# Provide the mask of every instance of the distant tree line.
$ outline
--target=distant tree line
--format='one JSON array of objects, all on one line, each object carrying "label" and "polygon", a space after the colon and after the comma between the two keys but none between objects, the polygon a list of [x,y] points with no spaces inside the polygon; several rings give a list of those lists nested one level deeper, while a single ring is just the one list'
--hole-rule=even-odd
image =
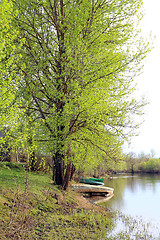
[{"label": "distant tree line", "polygon": [[155,156],[154,151],[152,151],[152,149],[150,154],[144,154],[143,152],[137,155],[133,152],[126,154],[125,158],[126,168],[123,170],[125,171],[133,173],[139,172],[137,173],[160,173],[160,158],[156,158],[155,159],[154,154]]}]

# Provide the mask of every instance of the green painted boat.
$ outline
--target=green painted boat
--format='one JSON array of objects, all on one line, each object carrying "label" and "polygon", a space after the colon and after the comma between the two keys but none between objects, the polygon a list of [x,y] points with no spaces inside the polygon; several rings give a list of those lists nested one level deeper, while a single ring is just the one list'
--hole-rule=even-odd
[{"label": "green painted boat", "polygon": [[80,183],[82,183],[94,185],[101,185],[101,186],[105,184],[101,181],[95,180],[94,181],[94,177],[93,179],[91,178],[82,178],[81,176]]},{"label": "green painted boat", "polygon": [[89,178],[89,179],[94,181],[103,182],[103,179],[95,178]]}]

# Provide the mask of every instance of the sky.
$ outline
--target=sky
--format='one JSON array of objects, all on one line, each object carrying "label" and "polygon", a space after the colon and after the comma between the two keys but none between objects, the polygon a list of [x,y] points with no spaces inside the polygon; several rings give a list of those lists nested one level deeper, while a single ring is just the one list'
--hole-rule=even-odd
[{"label": "sky", "polygon": [[130,146],[126,143],[124,146],[124,152],[135,152],[137,155],[141,153],[149,154],[154,152],[156,157],[160,158],[160,0],[143,0],[144,4],[144,11],[145,15],[140,25],[144,36],[149,35],[151,31],[153,36],[155,37],[153,46],[155,47],[151,51],[147,56],[144,63],[144,68],[142,74],[135,80],[137,83],[137,93],[145,96],[149,102],[149,105],[145,109],[144,122],[139,129],[139,135],[132,138]]}]

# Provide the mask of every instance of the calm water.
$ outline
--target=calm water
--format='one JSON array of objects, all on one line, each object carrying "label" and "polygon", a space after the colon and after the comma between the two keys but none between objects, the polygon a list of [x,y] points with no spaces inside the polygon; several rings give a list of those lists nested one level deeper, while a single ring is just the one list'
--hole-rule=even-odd
[{"label": "calm water", "polygon": [[109,180],[105,180],[105,186],[114,188],[114,197],[108,201],[100,204],[112,210],[117,210],[121,212],[126,215],[128,215],[137,219],[140,217],[145,221],[156,226],[158,232],[160,233],[160,175],[135,175],[131,176],[117,175]]}]

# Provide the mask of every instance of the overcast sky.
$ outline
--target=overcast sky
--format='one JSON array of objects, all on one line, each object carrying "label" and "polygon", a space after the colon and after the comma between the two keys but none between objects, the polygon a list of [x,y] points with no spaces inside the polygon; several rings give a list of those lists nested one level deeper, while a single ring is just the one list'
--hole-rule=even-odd
[{"label": "overcast sky", "polygon": [[133,151],[137,153],[137,154],[143,152],[147,154],[151,153],[151,149],[155,150],[156,157],[160,157],[160,0],[144,0],[144,6],[145,14],[144,18],[141,23],[141,27],[144,35],[149,34],[152,30],[152,35],[156,37],[154,44],[154,48],[148,55],[146,59],[144,64],[144,68],[143,72],[138,79],[138,92],[143,95],[147,97],[150,103],[145,109],[145,114],[144,118],[145,120],[144,124],[140,127],[139,132],[139,136],[132,138],[131,144],[128,150],[128,146],[129,145],[125,144],[124,151]]}]

